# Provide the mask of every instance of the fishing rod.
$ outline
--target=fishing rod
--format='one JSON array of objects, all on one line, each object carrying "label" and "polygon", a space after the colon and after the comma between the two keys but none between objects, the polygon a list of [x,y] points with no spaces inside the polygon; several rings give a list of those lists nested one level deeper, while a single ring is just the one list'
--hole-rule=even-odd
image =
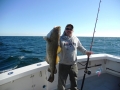
[{"label": "fishing rod", "polygon": [[[81,88],[80,90],[84,89],[83,88],[84,83],[86,74],[89,74],[87,75],[92,74],[90,73],[92,72],[87,69],[88,68],[89,56],[87,57],[87,61],[85,69],[83,78]],[[95,31],[97,22],[100,9],[101,0],[100,0],[98,10],[96,19],[95,24],[93,35],[90,47],[90,52],[92,50],[93,42]]]}]

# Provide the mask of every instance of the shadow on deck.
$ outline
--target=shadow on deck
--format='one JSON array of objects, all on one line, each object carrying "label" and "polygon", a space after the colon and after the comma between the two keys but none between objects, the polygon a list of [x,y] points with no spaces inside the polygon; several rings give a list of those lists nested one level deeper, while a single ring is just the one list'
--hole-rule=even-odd
[{"label": "shadow on deck", "polygon": [[[110,74],[104,73],[105,74],[101,74],[98,78],[97,74],[96,76],[92,76],[85,79],[83,90],[120,90],[120,77],[116,77],[116,76]],[[78,86],[79,90],[80,90],[81,86],[82,80],[78,80]],[[71,85],[67,85],[66,88],[69,88],[70,86]],[[69,90],[71,89],[67,89],[65,90]]]}]

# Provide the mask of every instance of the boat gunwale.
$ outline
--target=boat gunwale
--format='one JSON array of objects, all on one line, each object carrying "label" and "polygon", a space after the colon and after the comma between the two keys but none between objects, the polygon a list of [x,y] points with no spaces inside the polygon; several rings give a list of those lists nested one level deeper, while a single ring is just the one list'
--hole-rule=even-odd
[{"label": "boat gunwale", "polygon": [[[48,67],[49,66],[46,61],[42,61],[44,62],[41,62],[34,64],[23,67],[9,71],[4,73],[0,74],[0,85],[4,84],[17,79],[24,77],[28,75],[30,75],[34,73],[39,72],[43,70],[46,70]],[[90,57],[90,61],[99,60],[105,60],[116,61],[116,62],[120,63],[120,57],[114,56],[115,55],[105,54],[92,54]],[[86,55],[79,55],[81,56],[77,56],[78,62],[81,62],[86,61],[87,57]],[[11,71],[12,73],[13,74],[8,75]]]}]

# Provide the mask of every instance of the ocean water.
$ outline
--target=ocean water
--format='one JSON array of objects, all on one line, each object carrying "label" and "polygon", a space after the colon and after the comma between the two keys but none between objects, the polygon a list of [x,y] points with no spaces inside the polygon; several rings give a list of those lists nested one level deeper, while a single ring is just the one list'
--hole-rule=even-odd
[{"label": "ocean water", "polygon": [[[46,52],[46,42],[43,38],[42,36],[0,36],[0,73],[13,69],[23,67],[32,64],[44,61],[45,60]],[[95,36],[94,41],[92,48],[93,53],[97,54],[100,53],[106,53],[118,56],[120,56],[120,37],[96,37]],[[91,41],[92,41],[92,37],[78,37],[80,40],[83,46],[88,50],[90,49]],[[78,55],[82,55],[82,53],[78,52]]]}]

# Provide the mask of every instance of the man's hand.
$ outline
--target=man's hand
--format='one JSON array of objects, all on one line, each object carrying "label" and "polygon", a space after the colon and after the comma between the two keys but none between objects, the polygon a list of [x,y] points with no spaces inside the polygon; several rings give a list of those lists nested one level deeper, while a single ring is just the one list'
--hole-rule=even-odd
[{"label": "man's hand", "polygon": [[90,51],[88,51],[87,50],[86,55],[89,56],[94,53]]}]

